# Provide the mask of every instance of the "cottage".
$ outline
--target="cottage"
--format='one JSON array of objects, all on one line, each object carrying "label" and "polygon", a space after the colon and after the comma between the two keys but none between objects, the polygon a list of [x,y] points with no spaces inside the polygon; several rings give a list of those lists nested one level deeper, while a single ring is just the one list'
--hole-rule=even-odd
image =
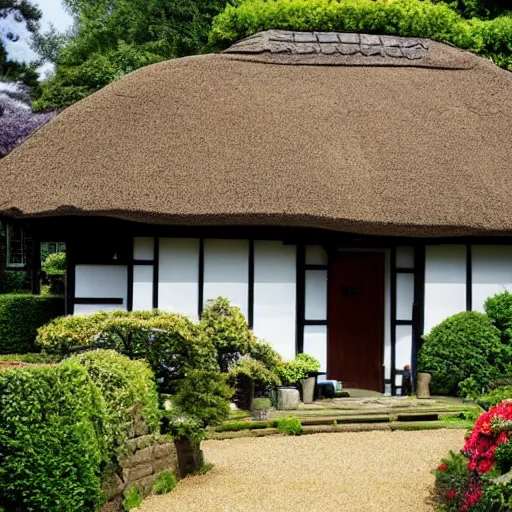
[{"label": "cottage", "polygon": [[36,240],[57,239],[68,243],[67,312],[84,313],[105,309],[141,310],[159,308],[198,317],[206,300],[225,295],[241,309],[258,336],[270,341],[287,359],[304,350],[320,359],[329,376],[350,386],[396,393],[400,384],[399,369],[414,363],[422,334],[449,315],[467,309],[481,310],[486,297],[512,285],[512,75],[475,55],[433,41],[371,35],[266,31],[241,41],[222,54],[198,56],[164,62],[136,71],[64,111],[0,162],[0,213],[5,221],[25,226]]}]

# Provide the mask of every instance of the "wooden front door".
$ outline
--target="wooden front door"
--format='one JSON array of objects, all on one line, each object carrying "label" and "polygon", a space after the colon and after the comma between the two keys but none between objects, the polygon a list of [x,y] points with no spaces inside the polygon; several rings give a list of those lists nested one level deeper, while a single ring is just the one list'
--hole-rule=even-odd
[{"label": "wooden front door", "polygon": [[384,253],[362,252],[342,252],[332,266],[329,283],[328,341],[327,358],[327,379],[335,379],[343,382],[344,387],[352,387],[383,392],[382,373],[384,342]]}]

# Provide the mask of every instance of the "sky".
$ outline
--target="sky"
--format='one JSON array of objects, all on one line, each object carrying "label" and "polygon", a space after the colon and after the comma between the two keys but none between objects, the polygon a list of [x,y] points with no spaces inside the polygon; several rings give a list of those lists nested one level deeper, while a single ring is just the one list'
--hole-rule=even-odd
[{"label": "sky", "polygon": [[[11,18],[0,19],[0,37],[6,44],[9,57],[20,61],[29,62],[37,59],[37,55],[29,48],[29,36],[22,24],[16,22]],[[59,31],[64,31],[71,26],[72,22],[71,18],[62,5],[61,0],[35,0],[33,3],[37,5],[43,11],[43,17],[41,21],[42,32],[47,30],[50,23],[56,26]],[[17,42],[6,41],[5,35],[9,29],[21,37]]]}]

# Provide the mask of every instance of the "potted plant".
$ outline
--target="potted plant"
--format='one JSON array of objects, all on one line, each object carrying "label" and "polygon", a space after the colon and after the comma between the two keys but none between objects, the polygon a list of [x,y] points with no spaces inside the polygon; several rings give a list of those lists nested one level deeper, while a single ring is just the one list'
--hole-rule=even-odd
[{"label": "potted plant", "polygon": [[253,398],[251,405],[252,418],[255,420],[268,420],[268,415],[271,408],[271,402],[269,398],[260,398]]},{"label": "potted plant", "polygon": [[295,359],[289,362],[283,363],[276,368],[276,372],[281,381],[282,385],[278,390],[278,396],[280,389],[284,389],[292,387],[296,388],[299,383],[302,387],[304,403],[312,403],[314,396],[314,389],[316,381],[316,376],[311,375],[319,370],[320,364],[318,360],[308,354],[302,353],[297,355]]}]

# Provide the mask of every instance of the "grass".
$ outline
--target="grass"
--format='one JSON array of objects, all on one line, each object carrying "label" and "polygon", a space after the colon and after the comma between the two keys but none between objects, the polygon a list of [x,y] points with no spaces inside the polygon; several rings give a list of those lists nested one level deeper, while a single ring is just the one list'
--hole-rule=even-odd
[{"label": "grass", "polygon": [[157,478],[154,483],[152,487],[152,492],[155,494],[165,494],[173,490],[176,486],[178,482],[178,478],[173,472],[169,471],[163,471]]},{"label": "grass", "polygon": [[143,500],[143,498],[138,489],[133,485],[127,489],[124,494],[124,498],[123,503],[124,510],[128,511],[132,509],[140,506]]},{"label": "grass", "polygon": [[210,463],[206,463],[201,467],[193,472],[193,475],[196,476],[203,475],[209,472],[214,468],[214,464]]}]

